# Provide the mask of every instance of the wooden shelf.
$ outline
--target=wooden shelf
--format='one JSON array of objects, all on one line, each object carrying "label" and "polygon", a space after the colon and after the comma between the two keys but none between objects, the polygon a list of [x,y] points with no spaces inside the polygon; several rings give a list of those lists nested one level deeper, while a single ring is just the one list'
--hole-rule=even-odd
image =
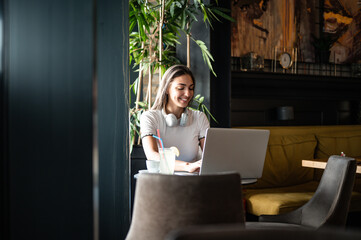
[{"label": "wooden shelf", "polygon": [[352,100],[361,100],[361,78],[341,77],[325,76],[305,75],[256,72],[249,72],[233,71],[231,76],[232,80],[232,98],[253,97],[271,97],[295,99],[309,99]]},{"label": "wooden shelf", "polygon": [[[263,126],[302,125],[334,125],[361,124],[361,78],[305,75],[289,74],[262,72],[253,72],[231,71],[231,126]],[[277,120],[276,109],[281,106],[294,106],[295,119],[291,121],[281,121]]]}]

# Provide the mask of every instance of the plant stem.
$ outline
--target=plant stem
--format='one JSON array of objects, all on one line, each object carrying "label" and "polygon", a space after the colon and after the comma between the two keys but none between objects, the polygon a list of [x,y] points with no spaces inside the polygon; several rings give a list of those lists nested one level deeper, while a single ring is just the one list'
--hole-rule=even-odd
[{"label": "plant stem", "polygon": [[153,74],[152,67],[150,64],[148,70],[149,71],[148,74],[149,75],[148,82],[148,109],[152,108],[151,107],[152,99],[152,84]]},{"label": "plant stem", "polygon": [[190,36],[191,35],[187,34],[187,67],[189,68],[191,67],[190,60]]},{"label": "plant stem", "polygon": [[[141,92],[141,86],[143,82],[143,71],[142,66],[143,68],[142,60],[139,65],[139,68],[138,83],[136,95],[136,104],[135,109],[138,110],[139,108],[139,104]],[[142,48],[144,48],[144,41],[142,44]]]},{"label": "plant stem", "polygon": [[[162,29],[164,22],[164,16],[165,4],[165,0],[162,0],[162,5],[160,9],[160,13],[159,30],[159,61],[160,67],[162,64],[162,59],[163,41]],[[159,68],[159,74],[158,72],[159,78],[159,84],[161,81],[162,77],[161,68]]]},{"label": "plant stem", "polygon": [[[139,104],[141,92],[141,87],[143,80],[143,76],[142,61],[139,66],[139,76],[137,89],[136,100],[136,104],[135,109],[136,109],[135,111],[139,110]],[[138,135],[138,146],[140,143],[140,138]],[[135,141],[135,138],[133,138],[133,140],[132,144],[134,145]],[[136,135],[136,131],[134,129],[134,136]]]},{"label": "plant stem", "polygon": [[137,145],[141,145],[141,137],[139,135],[138,138]]},{"label": "plant stem", "polygon": [[[189,32],[186,37],[187,37],[187,67],[189,68],[191,67],[190,60],[190,35]],[[190,23],[189,24],[189,19],[187,22],[187,31],[188,33]],[[191,0],[188,0],[188,4],[186,5],[189,5],[190,1]]]}]

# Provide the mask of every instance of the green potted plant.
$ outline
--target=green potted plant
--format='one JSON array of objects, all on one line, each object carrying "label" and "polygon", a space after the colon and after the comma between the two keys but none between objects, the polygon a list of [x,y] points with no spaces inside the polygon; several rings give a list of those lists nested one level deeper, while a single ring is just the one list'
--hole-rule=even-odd
[{"label": "green potted plant", "polygon": [[[175,53],[176,45],[179,44],[180,33],[184,32],[187,38],[187,66],[190,67],[190,41],[194,41],[200,48],[204,60],[207,64],[211,72],[215,75],[212,66],[213,58],[204,42],[193,37],[191,32],[193,22],[198,21],[197,17],[201,16],[205,24],[205,28],[212,27],[212,21],[220,21],[221,18],[233,21],[233,19],[226,13],[230,10],[217,7],[219,1],[215,1],[215,5],[209,4],[205,4],[203,0],[196,0],[192,1],[186,0],[129,0],[129,31],[130,37],[129,41],[130,63],[132,69],[138,73],[138,78],[131,80],[130,91],[130,102],[132,106],[130,110],[130,141],[131,151],[134,144],[140,144],[139,134],[139,123],[140,115],[151,107],[155,78],[156,76],[160,80],[166,69],[171,66],[180,62]],[[198,109],[206,113],[210,120],[216,121],[203,102],[204,98],[199,95],[194,97],[192,108]],[[143,88],[145,78],[148,80],[147,87]]]}]

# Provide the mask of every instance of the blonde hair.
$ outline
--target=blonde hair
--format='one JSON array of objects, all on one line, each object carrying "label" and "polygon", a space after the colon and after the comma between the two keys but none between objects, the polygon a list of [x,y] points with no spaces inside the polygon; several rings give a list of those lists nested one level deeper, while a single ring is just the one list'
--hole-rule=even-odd
[{"label": "blonde hair", "polygon": [[175,65],[171,67],[167,69],[167,70],[164,74],[160,83],[159,84],[158,91],[156,96],[155,101],[151,109],[154,110],[159,110],[163,109],[166,105],[168,101],[168,99],[167,90],[171,82],[176,78],[185,75],[189,75],[191,78],[195,88],[195,80],[193,75],[189,68],[183,65]]}]

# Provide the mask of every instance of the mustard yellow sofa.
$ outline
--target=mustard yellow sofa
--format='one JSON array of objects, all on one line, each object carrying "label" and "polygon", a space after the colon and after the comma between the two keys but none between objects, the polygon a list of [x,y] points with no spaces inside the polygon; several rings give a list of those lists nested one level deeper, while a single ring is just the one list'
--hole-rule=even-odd
[{"label": "mustard yellow sofa", "polygon": [[[256,184],[244,186],[244,197],[246,201],[246,209],[248,213],[258,216],[264,214],[269,214],[273,215],[291,211],[303,205],[311,198],[317,187],[323,170],[302,167],[302,159],[327,158],[331,155],[339,155],[342,151],[348,156],[361,156],[361,125],[338,125],[336,126],[293,126],[271,127],[241,127],[239,128],[258,129],[266,129],[270,130],[270,137],[264,167],[263,174]],[[361,211],[361,174],[356,177],[355,187],[352,196],[350,211]]]}]

